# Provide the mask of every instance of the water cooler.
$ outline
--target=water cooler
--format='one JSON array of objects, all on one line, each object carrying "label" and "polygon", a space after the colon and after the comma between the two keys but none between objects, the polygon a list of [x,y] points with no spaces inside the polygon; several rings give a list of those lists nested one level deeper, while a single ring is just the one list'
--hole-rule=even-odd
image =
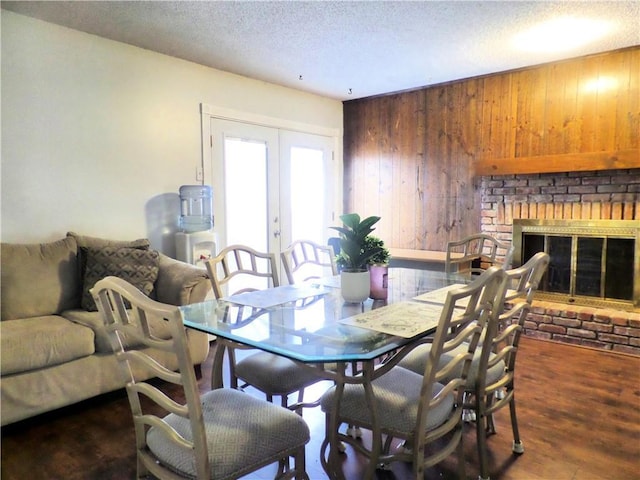
[{"label": "water cooler", "polygon": [[181,209],[180,226],[181,231],[175,234],[176,252],[176,259],[196,265],[203,266],[202,261],[216,255],[216,235],[213,231],[214,224],[212,210],[212,187],[205,185],[184,185],[179,188]]}]

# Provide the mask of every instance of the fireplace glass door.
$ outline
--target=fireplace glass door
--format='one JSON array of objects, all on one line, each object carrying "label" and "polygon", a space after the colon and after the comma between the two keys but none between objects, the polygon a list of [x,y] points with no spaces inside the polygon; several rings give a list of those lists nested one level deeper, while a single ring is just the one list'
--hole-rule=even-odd
[{"label": "fireplace glass door", "polygon": [[634,269],[633,265],[634,251],[634,241],[630,239],[607,238],[606,270],[605,275],[605,291],[604,296],[609,298],[628,299],[633,299],[634,279]]},{"label": "fireplace glass door", "polygon": [[540,251],[546,251],[552,257],[541,290],[551,292],[574,295],[607,298],[631,301],[633,297],[633,253],[634,241],[630,239],[611,239],[600,237],[586,237],[524,234],[524,254],[523,263]]},{"label": "fireplace glass door", "polygon": [[[545,251],[550,255],[550,263],[539,290],[562,297],[566,301],[590,304],[601,302],[630,303],[637,306],[639,302],[638,267],[640,252],[637,252],[639,234],[636,228],[637,222],[633,221],[630,229],[623,223],[612,228],[603,224],[592,222],[583,226],[577,221],[569,221],[562,225],[559,221],[548,224],[540,220],[514,221],[514,230],[515,262],[522,264],[538,252]],[[611,230],[605,232],[605,227]]]}]

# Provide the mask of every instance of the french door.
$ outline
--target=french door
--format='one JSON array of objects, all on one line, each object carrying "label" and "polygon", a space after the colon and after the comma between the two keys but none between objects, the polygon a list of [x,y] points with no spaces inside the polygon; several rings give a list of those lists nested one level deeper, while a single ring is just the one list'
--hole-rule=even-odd
[{"label": "french door", "polygon": [[303,133],[227,120],[211,118],[212,174],[210,181],[214,191],[214,205],[215,227],[218,237],[219,249],[232,244],[244,244],[260,251],[269,251],[276,254],[280,265],[279,255],[293,240],[303,238],[325,244],[330,235],[329,226],[333,223],[334,191],[333,139],[326,136]]}]

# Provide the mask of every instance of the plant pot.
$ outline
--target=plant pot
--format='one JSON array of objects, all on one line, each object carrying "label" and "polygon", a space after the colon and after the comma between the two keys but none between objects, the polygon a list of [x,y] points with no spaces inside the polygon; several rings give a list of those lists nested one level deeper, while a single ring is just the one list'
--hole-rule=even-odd
[{"label": "plant pot", "polygon": [[341,294],[346,303],[361,303],[369,297],[370,289],[370,274],[368,270],[356,271],[347,271],[343,270],[341,273]]},{"label": "plant pot", "polygon": [[369,267],[370,275],[370,298],[376,300],[386,300],[388,297],[388,265],[372,265]]}]

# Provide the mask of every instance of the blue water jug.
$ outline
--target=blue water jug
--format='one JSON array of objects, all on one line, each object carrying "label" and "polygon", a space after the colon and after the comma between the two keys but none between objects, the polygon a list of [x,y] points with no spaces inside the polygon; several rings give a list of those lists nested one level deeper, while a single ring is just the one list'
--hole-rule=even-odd
[{"label": "blue water jug", "polygon": [[213,228],[212,199],[212,190],[211,186],[205,185],[184,185],[179,188],[181,209],[180,226],[181,230],[187,233],[211,230]]}]

